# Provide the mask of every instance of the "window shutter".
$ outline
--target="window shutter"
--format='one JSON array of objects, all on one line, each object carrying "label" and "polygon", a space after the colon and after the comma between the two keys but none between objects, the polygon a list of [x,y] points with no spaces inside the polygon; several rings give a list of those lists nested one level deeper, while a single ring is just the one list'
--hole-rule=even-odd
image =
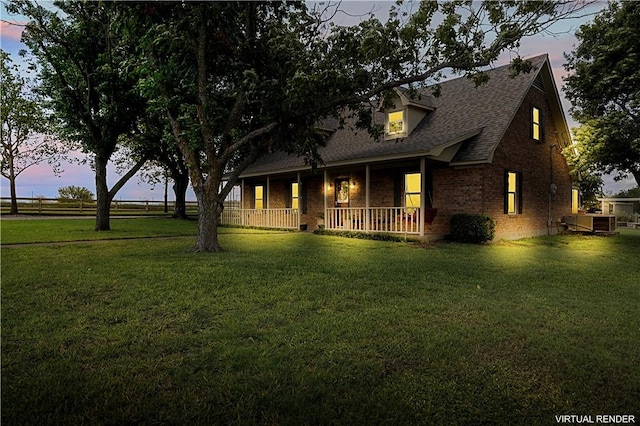
[{"label": "window shutter", "polygon": [[307,214],[307,190],[306,185],[302,180],[300,181],[298,191],[299,189],[299,201],[298,201],[301,209],[301,213],[303,214]]},{"label": "window shutter", "polygon": [[425,185],[425,193],[427,197],[424,204],[428,208],[433,208],[432,202],[433,200],[433,171],[430,167],[426,172],[426,176],[424,178],[425,182],[422,183]]},{"label": "window shutter", "polygon": [[291,183],[285,181],[284,183],[285,187],[285,207],[288,208],[292,208],[292,196]]},{"label": "window shutter", "polygon": [[404,183],[403,179],[404,175],[400,172],[395,172],[393,175],[393,207],[403,207],[402,198],[402,194],[404,191]]},{"label": "window shutter", "polygon": [[517,208],[518,214],[522,214],[523,210],[523,193],[522,172],[518,172],[516,175],[517,179],[517,204],[518,202]]},{"label": "window shutter", "polygon": [[509,171],[504,169],[503,181],[503,199],[504,201],[503,206],[503,210],[504,214],[508,214],[508,192],[509,194],[508,187],[509,189],[508,180]]},{"label": "window shutter", "polygon": [[530,104],[529,111],[529,135],[530,139],[535,140],[534,137],[534,128],[535,124],[534,121],[533,114],[535,107],[534,105]]}]

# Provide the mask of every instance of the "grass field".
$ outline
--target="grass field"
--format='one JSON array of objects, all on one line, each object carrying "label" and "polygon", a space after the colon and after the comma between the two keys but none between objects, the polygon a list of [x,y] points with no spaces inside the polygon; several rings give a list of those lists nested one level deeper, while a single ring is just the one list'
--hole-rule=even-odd
[{"label": "grass field", "polygon": [[[556,414],[629,414],[640,420],[640,233],[629,231],[617,237],[564,236],[530,239],[480,246],[440,243],[426,249],[410,244],[345,239],[296,233],[248,233],[242,229],[220,236],[225,252],[218,254],[190,254],[191,236],[157,240],[134,240],[2,248],[2,424],[556,424]],[[14,227],[36,225],[2,221],[2,242]],[[148,226],[133,221],[114,233]],[[180,222],[144,219],[169,228]]]},{"label": "grass field", "polygon": [[[195,239],[197,231],[197,220],[178,220],[155,217],[146,217],[144,218],[125,218],[111,219],[111,232],[97,232],[93,230],[95,219],[65,219],[55,218],[31,220],[7,220],[0,222],[0,244],[23,244],[57,242],[86,241],[103,240],[191,236]],[[265,231],[257,229],[220,228],[219,233],[264,233]]]}]

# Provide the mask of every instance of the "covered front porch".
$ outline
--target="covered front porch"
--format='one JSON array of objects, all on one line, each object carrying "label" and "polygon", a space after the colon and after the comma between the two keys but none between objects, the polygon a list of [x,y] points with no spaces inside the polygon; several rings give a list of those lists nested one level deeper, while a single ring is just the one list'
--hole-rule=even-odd
[{"label": "covered front porch", "polygon": [[357,232],[404,234],[423,236],[434,232],[431,226],[438,210],[433,204],[432,174],[426,159],[380,164],[371,164],[326,168],[315,174],[304,171],[297,171],[275,175],[245,177],[239,186],[240,199],[225,208],[221,216],[221,224],[228,225],[286,229],[310,229],[345,230]]}]

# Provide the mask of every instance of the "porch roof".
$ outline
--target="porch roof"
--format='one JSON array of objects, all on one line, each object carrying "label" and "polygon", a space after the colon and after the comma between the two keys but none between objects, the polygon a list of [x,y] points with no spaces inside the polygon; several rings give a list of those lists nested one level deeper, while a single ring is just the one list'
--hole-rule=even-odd
[{"label": "porch roof", "polygon": [[[508,64],[488,71],[489,81],[476,88],[474,82],[463,77],[441,82],[441,96],[434,98],[429,87],[420,91],[435,110],[425,116],[407,138],[375,141],[366,131],[349,128],[337,129],[328,140],[327,145],[318,151],[326,167],[354,164],[361,164],[405,158],[424,157],[438,159],[446,152],[445,159],[453,165],[491,162],[495,150],[537,76],[544,67],[550,75],[550,69],[546,53],[529,59],[535,68],[531,73],[511,77]],[[311,169],[302,158],[282,152],[276,152],[260,159],[246,170],[240,177],[246,177]],[[376,113],[376,120],[384,121],[383,113]]]}]

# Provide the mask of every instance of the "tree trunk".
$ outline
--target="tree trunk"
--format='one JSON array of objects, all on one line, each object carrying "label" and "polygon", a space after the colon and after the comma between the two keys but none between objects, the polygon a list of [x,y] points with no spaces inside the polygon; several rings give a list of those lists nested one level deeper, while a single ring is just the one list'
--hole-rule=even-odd
[{"label": "tree trunk", "polygon": [[17,196],[15,182],[16,178],[14,164],[14,155],[12,149],[6,151],[7,157],[7,162],[9,166],[8,175],[7,177],[10,183],[10,187],[11,205],[9,214],[18,214]]},{"label": "tree trunk", "polygon": [[107,182],[107,165],[109,160],[110,154],[105,157],[96,156],[95,162],[96,186],[96,200],[97,204],[96,213],[96,224],[94,229],[97,231],[106,231],[110,230],[110,206],[111,202],[119,190],[124,186],[126,182],[140,170],[147,160],[146,156],[141,159],[115,183],[111,190],[108,189]]},{"label": "tree trunk", "polygon": [[163,194],[164,198],[164,213],[168,213],[168,180],[169,178],[167,174],[165,173],[164,192]]},{"label": "tree trunk", "polygon": [[15,181],[15,177],[13,174],[13,170],[11,170],[10,179],[10,185],[11,205],[9,214],[13,214],[17,215],[18,213],[17,197]]},{"label": "tree trunk", "polygon": [[172,178],[174,182],[173,188],[175,196],[175,201],[174,212],[172,216],[174,218],[183,219],[187,219],[186,208],[186,194],[188,187],[189,183],[189,179],[188,174],[174,174]]},{"label": "tree trunk", "polygon": [[198,231],[197,240],[193,250],[195,252],[221,252],[222,248],[218,241],[218,227],[220,219],[220,215],[224,207],[218,196],[218,183],[213,184],[212,180],[207,179],[203,185],[194,187],[198,203]]},{"label": "tree trunk", "polygon": [[96,194],[96,200],[97,204],[96,209],[96,214],[95,231],[110,231],[110,207],[111,199],[107,184],[107,167],[108,159],[101,158],[98,154],[95,158],[95,172]]}]

